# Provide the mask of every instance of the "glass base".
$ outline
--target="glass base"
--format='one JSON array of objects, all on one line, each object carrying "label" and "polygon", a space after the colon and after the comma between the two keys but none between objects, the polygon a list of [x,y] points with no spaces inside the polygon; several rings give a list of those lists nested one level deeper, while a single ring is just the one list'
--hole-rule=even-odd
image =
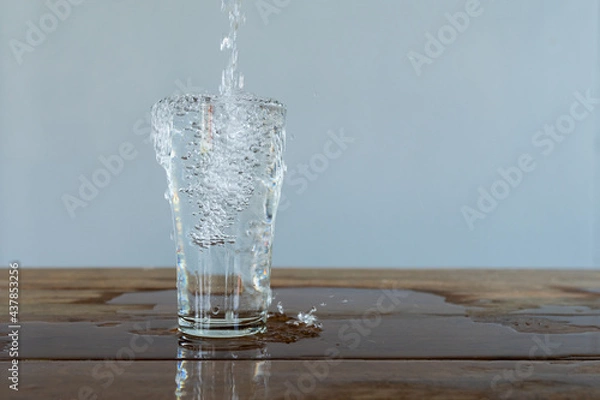
[{"label": "glass base", "polygon": [[179,324],[179,331],[187,338],[233,338],[247,336],[265,332],[266,330],[266,312],[254,318],[249,318],[237,319],[234,321],[222,319],[211,318],[209,322],[203,322],[193,318],[179,316],[178,320]]}]

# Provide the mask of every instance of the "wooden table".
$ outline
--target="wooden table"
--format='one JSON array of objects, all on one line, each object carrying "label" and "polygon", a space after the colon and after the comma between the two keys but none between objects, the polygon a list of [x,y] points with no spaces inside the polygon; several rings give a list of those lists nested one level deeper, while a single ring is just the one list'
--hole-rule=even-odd
[{"label": "wooden table", "polygon": [[[600,273],[592,271],[428,270],[274,269],[272,283],[276,298],[272,307],[280,300],[289,316],[316,306],[323,330],[286,325],[283,316],[270,317],[268,335],[233,341],[207,341],[197,344],[181,342],[175,328],[175,269],[24,269],[20,270],[19,392],[10,391],[6,374],[11,363],[6,311],[2,314],[1,399],[349,399],[600,399]],[[9,298],[4,284],[0,298]]]}]

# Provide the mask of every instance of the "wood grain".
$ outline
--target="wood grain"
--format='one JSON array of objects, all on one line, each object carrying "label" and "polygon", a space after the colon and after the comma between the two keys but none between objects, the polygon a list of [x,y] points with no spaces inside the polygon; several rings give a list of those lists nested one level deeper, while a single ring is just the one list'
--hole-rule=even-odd
[{"label": "wood grain", "polygon": [[[137,361],[130,364],[111,364],[105,361],[24,361],[22,368],[22,386],[19,394],[9,398],[20,398],[54,400],[69,400],[81,398],[144,400],[157,399],[210,399],[219,400],[236,399],[321,399],[336,400],[359,399],[458,399],[465,400],[498,399],[592,400],[600,398],[600,361],[559,362],[533,362],[526,364],[503,361],[344,361],[332,366],[325,361],[302,362],[290,360],[217,360],[213,361]],[[4,385],[0,389],[0,396],[10,395]],[[0,362],[2,370],[8,365]]]},{"label": "wood grain", "polygon": [[[189,346],[177,335],[175,316],[175,271],[171,269],[20,269],[21,330],[20,335],[21,390],[18,395],[1,385],[0,398],[78,399],[81,387],[90,387],[93,393],[86,398],[130,399],[195,398],[268,398],[393,399],[397,398],[470,399],[514,398],[519,399],[600,399],[600,273],[595,271],[529,270],[436,270],[273,269],[272,285],[277,301],[281,301],[290,317],[315,305],[324,330],[317,332],[294,331],[276,318],[269,319],[269,334],[230,342],[208,341]],[[3,382],[9,363],[6,314],[2,315],[0,362]],[[0,297],[7,298],[6,287],[1,288]],[[385,305],[386,311],[377,310],[377,304]]]}]

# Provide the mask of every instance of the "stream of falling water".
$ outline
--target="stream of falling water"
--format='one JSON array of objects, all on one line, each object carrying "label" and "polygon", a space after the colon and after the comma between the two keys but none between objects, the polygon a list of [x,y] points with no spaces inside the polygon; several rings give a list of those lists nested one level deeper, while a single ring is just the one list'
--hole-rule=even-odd
[{"label": "stream of falling water", "polygon": [[238,71],[238,55],[239,55],[237,43],[238,31],[240,27],[245,21],[245,16],[241,11],[242,0],[222,0],[222,11],[228,13],[229,23],[229,32],[223,39],[221,43],[221,51],[229,51],[229,59],[227,64],[222,73],[222,78],[220,88],[220,94],[223,96],[229,96],[243,89],[244,83],[243,75]]}]

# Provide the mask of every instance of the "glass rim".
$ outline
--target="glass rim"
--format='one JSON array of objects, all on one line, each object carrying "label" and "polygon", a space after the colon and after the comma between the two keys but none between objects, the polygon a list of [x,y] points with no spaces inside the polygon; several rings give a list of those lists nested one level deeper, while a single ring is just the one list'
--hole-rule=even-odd
[{"label": "glass rim", "polygon": [[287,107],[282,103],[270,97],[261,97],[248,92],[237,92],[230,95],[224,95],[209,93],[188,93],[168,96],[158,101],[154,106],[161,104],[175,102],[184,98],[190,98],[194,100],[194,102],[205,104],[223,104],[227,102],[235,104],[256,104],[260,106],[265,106],[283,110],[287,110]]}]

